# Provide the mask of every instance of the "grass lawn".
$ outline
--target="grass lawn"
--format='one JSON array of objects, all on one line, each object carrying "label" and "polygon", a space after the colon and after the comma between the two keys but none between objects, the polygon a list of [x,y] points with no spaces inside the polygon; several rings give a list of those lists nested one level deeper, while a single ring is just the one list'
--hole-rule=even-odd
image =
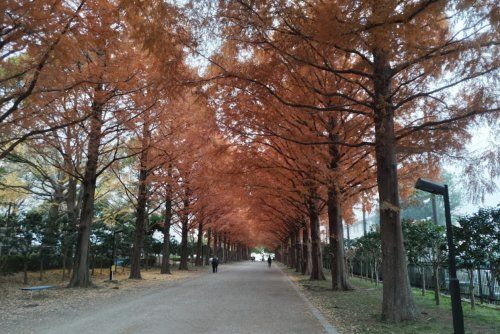
[{"label": "grass lawn", "polygon": [[[451,300],[445,296],[441,298],[441,305],[435,306],[433,291],[429,291],[425,296],[421,296],[421,290],[414,289],[415,300],[420,313],[420,318],[416,321],[394,324],[381,321],[380,317],[382,294],[382,285],[376,286],[368,281],[357,278],[350,278],[350,283],[356,289],[345,292],[335,292],[331,290],[331,281],[311,282],[308,277],[295,273],[293,269],[281,268],[294,281],[299,284],[306,295],[325,315],[340,333],[382,333],[386,334],[393,333],[397,334],[416,333],[452,333]],[[500,332],[500,310],[476,305],[476,310],[472,311],[469,303],[462,302],[464,314],[465,329],[466,333],[496,334]]]}]

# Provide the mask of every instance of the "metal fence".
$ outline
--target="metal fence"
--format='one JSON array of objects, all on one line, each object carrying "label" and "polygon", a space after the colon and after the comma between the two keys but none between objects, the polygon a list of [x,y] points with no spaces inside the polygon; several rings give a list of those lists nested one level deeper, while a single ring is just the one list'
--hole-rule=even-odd
[{"label": "metal fence", "polygon": [[[474,294],[477,299],[494,304],[500,304],[500,282],[496,281],[488,269],[481,268],[474,271],[473,283],[474,289]],[[409,281],[412,287],[422,288],[423,278],[421,267],[409,263],[408,268]],[[460,284],[460,289],[461,295],[465,298],[469,298],[469,273],[465,270],[458,270],[457,274]],[[350,264],[354,275],[366,277],[372,275],[370,268],[365,263],[361,264],[358,260]],[[438,272],[438,282],[441,292],[448,294],[449,280],[448,270],[445,268],[441,268]],[[433,270],[431,266],[426,266],[424,270],[425,276],[425,288],[431,290],[435,288],[435,282]],[[323,267],[329,270],[331,266],[330,261],[328,257],[323,257]],[[379,279],[383,280],[381,269],[379,267]],[[375,273],[371,279],[375,279]]]},{"label": "metal fence", "polygon": [[[482,268],[474,270],[473,283],[474,294],[476,298],[494,304],[500,304],[500,287],[499,282],[494,279],[489,269]],[[422,288],[423,282],[422,268],[412,264],[408,264],[408,273],[411,286],[419,288]],[[462,296],[466,298],[470,298],[469,287],[469,273],[465,270],[457,270],[457,277],[460,283],[460,291]],[[447,268],[440,268],[438,272],[438,283],[443,293],[448,293],[449,281],[449,276]],[[435,288],[435,282],[433,270],[431,266],[426,266],[424,270],[425,276],[425,288],[431,290]],[[354,275],[365,276],[370,275],[370,270],[367,270],[366,264],[362,265],[356,260],[351,267]],[[325,261],[325,268],[329,269],[329,261]],[[379,271],[379,278],[383,280],[381,269]],[[360,272],[363,268],[363,273]]]}]

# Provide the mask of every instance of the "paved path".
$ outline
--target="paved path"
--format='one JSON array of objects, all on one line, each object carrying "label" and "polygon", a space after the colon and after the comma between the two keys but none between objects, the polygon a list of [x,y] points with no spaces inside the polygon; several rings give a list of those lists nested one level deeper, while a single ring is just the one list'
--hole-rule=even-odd
[{"label": "paved path", "polygon": [[[324,328],[316,317],[307,302],[295,291],[281,271],[275,267],[268,269],[265,262],[246,262],[221,266],[218,274],[205,274],[193,279],[179,283],[157,287],[144,292],[122,297],[118,302],[100,302],[91,309],[55,314],[31,324],[26,328],[37,328],[36,333],[176,333],[274,333],[325,333]],[[18,333],[24,332],[21,325]]]}]

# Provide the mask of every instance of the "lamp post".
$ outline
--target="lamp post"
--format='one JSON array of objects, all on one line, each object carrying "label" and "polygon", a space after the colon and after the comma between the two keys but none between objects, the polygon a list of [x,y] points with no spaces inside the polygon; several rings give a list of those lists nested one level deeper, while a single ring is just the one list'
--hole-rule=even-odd
[{"label": "lamp post", "polygon": [[109,279],[111,282],[113,279],[113,269],[116,268],[116,234],[122,232],[122,230],[117,230],[113,231],[113,239],[112,258],[113,264],[110,268]]},{"label": "lamp post", "polygon": [[444,200],[445,212],[446,230],[448,249],[449,273],[449,287],[452,306],[453,326],[455,334],[464,334],[464,328],[463,313],[461,303],[460,288],[456,273],[455,250],[453,239],[453,233],[451,219],[451,212],[450,208],[448,186],[419,178],[415,184],[415,188],[435,195],[442,195]]}]

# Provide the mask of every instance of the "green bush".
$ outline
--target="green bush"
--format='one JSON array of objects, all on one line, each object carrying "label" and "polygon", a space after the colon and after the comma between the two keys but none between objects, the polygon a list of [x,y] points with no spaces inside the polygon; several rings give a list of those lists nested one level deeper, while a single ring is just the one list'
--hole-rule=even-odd
[{"label": "green bush", "polygon": [[[26,259],[23,255],[7,255],[0,257],[0,273],[4,275],[13,274],[19,271],[23,271],[23,266]],[[30,261],[29,257],[27,260]]]},{"label": "green bush", "polygon": [[[26,257],[20,254],[12,254],[10,255],[5,255],[0,257],[0,274],[6,275],[11,274],[18,272],[23,271],[24,263],[27,260],[27,269],[30,271],[35,271],[40,269],[40,255],[38,254],[29,255]],[[62,267],[62,262],[60,257],[56,255],[45,255],[43,265],[44,269],[54,269]]]}]

